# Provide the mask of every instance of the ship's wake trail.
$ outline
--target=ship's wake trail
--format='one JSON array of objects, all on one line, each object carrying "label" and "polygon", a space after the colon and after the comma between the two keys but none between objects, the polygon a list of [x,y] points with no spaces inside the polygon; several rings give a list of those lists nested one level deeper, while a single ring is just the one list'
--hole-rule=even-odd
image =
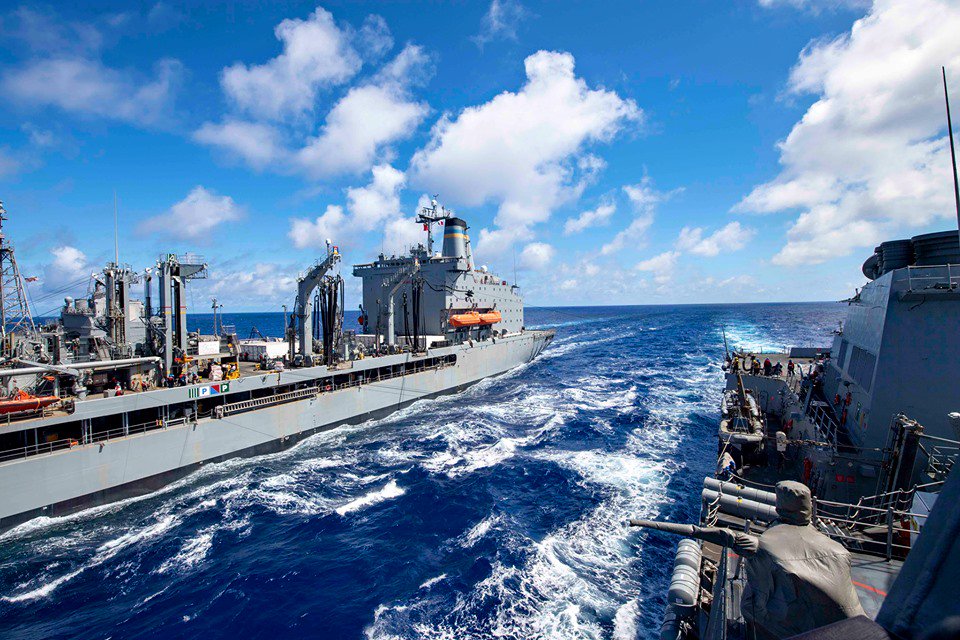
[{"label": "ship's wake trail", "polygon": [[[500,456],[498,462],[528,469],[552,469],[580,489],[586,498],[584,511],[549,531],[535,532],[523,513],[500,505],[448,543],[451,549],[464,548],[479,553],[489,568],[469,589],[461,589],[456,575],[449,571],[409,598],[379,605],[365,634],[370,638],[445,638],[470,636],[520,638],[636,637],[645,597],[658,592],[643,580],[645,556],[637,547],[637,536],[622,525],[627,514],[656,515],[670,499],[669,481],[682,465],[674,461],[691,414],[711,415],[715,409],[715,392],[687,394],[688,384],[700,389],[717,383],[719,373],[702,354],[683,368],[664,374],[643,366],[615,374],[605,362],[598,369],[551,391],[536,388],[513,401],[490,406],[501,416],[500,424],[523,420],[532,424],[525,438],[505,438],[479,451],[490,452],[509,441],[510,457]],[[450,474],[453,468],[465,473],[476,470],[476,465],[456,465],[460,456],[426,463],[432,471]],[[608,446],[584,448],[584,437],[602,438]],[[447,453],[461,449],[449,433]],[[538,486],[529,486],[532,501],[537,500]]]}]

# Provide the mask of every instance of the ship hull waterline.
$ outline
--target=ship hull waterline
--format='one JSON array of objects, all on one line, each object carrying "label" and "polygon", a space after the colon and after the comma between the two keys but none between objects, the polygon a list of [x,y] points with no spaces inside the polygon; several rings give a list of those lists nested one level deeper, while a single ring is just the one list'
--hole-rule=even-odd
[{"label": "ship hull waterline", "polygon": [[117,501],[149,494],[207,465],[234,458],[257,456],[286,449],[317,433],[384,417],[417,401],[457,393],[482,380],[505,373],[535,358],[552,339],[553,332],[526,332],[518,337],[469,348],[452,347],[438,352],[456,351],[459,359],[456,365],[418,372],[220,418],[203,418],[177,426],[111,440],[81,445],[71,449],[0,464],[0,484],[5,490],[0,499],[0,531],[5,531],[37,517],[58,517]]}]

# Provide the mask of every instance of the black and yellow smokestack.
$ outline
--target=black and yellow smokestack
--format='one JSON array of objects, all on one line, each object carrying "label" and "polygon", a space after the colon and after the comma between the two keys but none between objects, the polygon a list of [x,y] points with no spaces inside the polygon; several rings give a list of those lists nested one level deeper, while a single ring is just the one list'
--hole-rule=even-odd
[{"label": "black and yellow smokestack", "polygon": [[451,257],[468,260],[468,244],[467,225],[465,221],[459,218],[454,217],[444,220],[443,253],[443,257]]}]

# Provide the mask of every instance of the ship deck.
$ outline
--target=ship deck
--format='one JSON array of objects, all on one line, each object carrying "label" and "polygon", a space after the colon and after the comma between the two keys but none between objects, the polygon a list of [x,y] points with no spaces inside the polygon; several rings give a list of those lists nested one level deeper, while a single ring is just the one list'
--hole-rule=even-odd
[{"label": "ship deck", "polygon": [[[65,417],[71,414],[61,406],[52,405],[38,412],[18,414],[6,414],[0,418],[0,424],[10,425],[14,424],[27,426],[34,421],[38,421],[54,417]],[[276,370],[262,370],[256,362],[240,361],[238,369],[240,378],[276,373]],[[124,389],[123,395],[136,395],[156,391],[167,387],[151,387],[147,389],[139,390]],[[202,378],[199,382],[182,387],[201,386],[219,382],[228,382],[228,380],[221,380],[217,381],[206,378]],[[112,397],[116,395],[113,390],[102,392],[102,394],[90,394],[86,399],[94,399],[100,397]],[[65,401],[83,401],[71,394],[62,394],[61,399]]]},{"label": "ship deck", "polygon": [[[763,377],[781,378],[785,380],[788,376],[788,364],[791,360],[797,368],[802,368],[805,374],[809,372],[809,368],[818,360],[815,356],[799,355],[791,355],[791,353],[779,352],[737,352],[741,359],[741,372],[748,376],[748,373],[742,369],[744,360],[742,356],[746,355],[748,362],[750,354],[754,356],[762,363],[765,359],[769,359],[774,368],[778,363],[782,365],[782,374],[779,376],[772,375]],[[792,377],[799,378],[799,374]]]}]

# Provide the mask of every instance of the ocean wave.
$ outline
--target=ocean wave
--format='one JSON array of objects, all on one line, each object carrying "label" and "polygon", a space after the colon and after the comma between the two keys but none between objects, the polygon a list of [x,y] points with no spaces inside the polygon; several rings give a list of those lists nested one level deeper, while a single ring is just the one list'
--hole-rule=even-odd
[{"label": "ocean wave", "polygon": [[[268,628],[278,637],[303,635],[304,620],[320,620],[330,636],[385,638],[656,638],[670,554],[656,545],[640,546],[641,534],[624,526],[628,517],[695,517],[700,496],[687,490],[694,470],[711,466],[712,436],[723,379],[716,358],[723,350],[718,326],[728,326],[728,339],[777,344],[791,331],[815,338],[830,327],[803,327],[800,314],[788,330],[771,329],[788,311],[737,307],[734,311],[692,308],[603,311],[596,320],[560,326],[554,343],[538,358],[501,376],[488,378],[458,394],[417,402],[384,418],[320,433],[278,453],[211,464],[155,493],[60,518],[38,518],[0,536],[0,635],[12,628],[38,636],[55,624],[78,639],[97,638],[104,627],[124,637],[143,635],[143,629],[183,636],[183,618],[189,618],[189,635],[242,635]],[[132,604],[133,615],[117,615],[115,606],[90,607],[119,598]],[[530,312],[530,326],[555,319]]]},{"label": "ocean wave", "polygon": [[397,485],[396,480],[392,480],[379,490],[372,491],[341,506],[335,509],[336,513],[342,516],[362,510],[385,501],[399,497],[405,494],[405,490]]}]

